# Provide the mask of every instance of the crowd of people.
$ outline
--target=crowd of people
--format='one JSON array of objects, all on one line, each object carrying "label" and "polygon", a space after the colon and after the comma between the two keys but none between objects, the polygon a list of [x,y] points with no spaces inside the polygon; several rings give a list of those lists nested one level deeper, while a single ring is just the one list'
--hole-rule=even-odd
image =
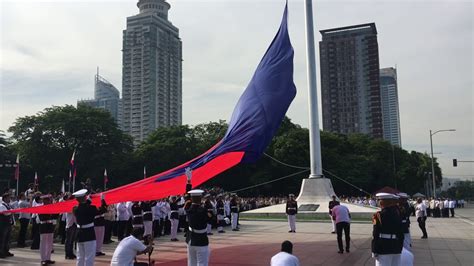
[{"label": "crowd of people", "polygon": [[[93,265],[95,256],[103,256],[102,247],[113,242],[112,236],[116,236],[120,242],[112,258],[112,265],[129,265],[122,262],[134,261],[135,255],[152,252],[154,238],[169,237],[170,241],[179,241],[176,234],[183,232],[187,237],[197,236],[197,242],[202,244],[203,236],[213,235],[213,228],[218,233],[225,233],[224,228],[229,225],[233,231],[239,231],[239,212],[273,205],[286,203],[286,213],[288,217],[289,233],[296,233],[296,216],[298,212],[298,205],[293,194],[286,197],[246,197],[240,198],[235,194],[225,192],[222,188],[216,187],[204,188],[198,202],[190,193],[157,200],[137,202],[123,202],[109,205],[103,198],[101,206],[96,207],[90,204],[87,195],[101,191],[92,189],[90,183],[85,182],[82,190],[73,194],[67,193],[48,194],[39,192],[32,183],[27,190],[16,197],[9,190],[3,194],[0,206],[0,212],[11,209],[32,207],[50,204],[67,200],[77,200],[80,204],[68,213],[56,214],[0,213],[0,258],[15,256],[9,251],[10,243],[15,242],[11,237],[13,224],[20,223],[16,241],[17,247],[25,248],[29,242],[32,250],[40,250],[40,258],[42,266],[56,263],[51,258],[54,237],[64,245],[66,260],[78,260],[77,265]],[[349,203],[383,208],[374,217],[373,252],[377,261],[387,260],[385,255],[389,254],[401,259],[403,251],[409,258],[411,247],[411,239],[409,229],[409,216],[414,215],[423,234],[423,238],[427,238],[426,223],[427,217],[454,217],[454,209],[464,207],[464,201],[451,199],[424,199],[410,200],[405,193],[396,194],[380,193],[373,197],[334,197],[329,203],[329,214],[333,223],[332,233],[337,234],[338,253],[350,252],[350,228],[351,216],[348,208],[339,203]],[[204,210],[205,215],[198,219],[205,220],[205,227],[196,229],[192,225],[192,206],[198,206]],[[272,259],[272,265],[280,260],[289,259],[296,261],[294,256],[286,251],[292,250],[292,242],[283,242],[281,251],[289,254],[280,254]],[[186,191],[191,191],[191,184],[188,180]],[[394,248],[393,243],[401,243],[400,248]],[[204,257],[195,248],[197,257]],[[345,236],[345,248],[342,241],[343,232]],[[385,251],[384,245],[393,246]],[[193,240],[187,239],[188,246]],[[399,211],[393,212],[394,207]]]}]

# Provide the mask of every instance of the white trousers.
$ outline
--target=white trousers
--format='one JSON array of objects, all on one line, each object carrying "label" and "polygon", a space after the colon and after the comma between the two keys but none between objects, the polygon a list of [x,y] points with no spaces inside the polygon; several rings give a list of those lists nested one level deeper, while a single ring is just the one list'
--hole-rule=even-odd
[{"label": "white trousers", "polygon": [[384,255],[379,255],[376,257],[375,258],[375,265],[378,266],[401,266],[401,254],[388,254]]},{"label": "white trousers", "polygon": [[105,226],[96,226],[94,227],[96,239],[96,252],[102,252],[102,248],[104,237],[105,230]]},{"label": "white trousers", "polygon": [[152,221],[143,221],[144,229],[144,236],[150,235],[150,236],[152,235],[152,231],[153,223]]},{"label": "white trousers", "polygon": [[170,220],[171,224],[171,239],[173,239],[177,238],[177,233],[179,221],[178,219],[172,219]]},{"label": "white trousers", "polygon": [[410,233],[406,233],[405,232],[404,237],[403,247],[409,251],[411,251],[412,247],[411,246],[411,237]]},{"label": "white trousers", "polygon": [[332,223],[332,232],[336,232],[336,221],[334,220],[333,219],[332,215],[329,215]]},{"label": "white trousers", "polygon": [[48,233],[50,234],[40,234],[40,247],[41,261],[51,260],[51,254],[53,247],[53,233]]},{"label": "white trousers", "polygon": [[232,229],[237,229],[237,223],[238,217],[238,213],[231,213],[231,225]]},{"label": "white trousers", "polygon": [[225,222],[222,221],[224,220],[224,216],[223,215],[219,215],[218,213],[217,217],[218,227],[217,226],[218,231],[223,231],[223,226],[221,225]]},{"label": "white trousers", "polygon": [[207,224],[207,233],[211,233],[212,231],[212,224]]},{"label": "white trousers", "polygon": [[188,262],[188,266],[208,266],[210,253],[209,246],[195,246],[187,245]]},{"label": "white trousers", "polygon": [[287,214],[288,218],[289,227],[291,231],[295,231],[296,229],[296,215],[288,215]]},{"label": "white trousers", "polygon": [[91,240],[93,241],[79,242],[77,244],[77,261],[76,266],[93,266],[94,264],[96,249],[96,240]]}]

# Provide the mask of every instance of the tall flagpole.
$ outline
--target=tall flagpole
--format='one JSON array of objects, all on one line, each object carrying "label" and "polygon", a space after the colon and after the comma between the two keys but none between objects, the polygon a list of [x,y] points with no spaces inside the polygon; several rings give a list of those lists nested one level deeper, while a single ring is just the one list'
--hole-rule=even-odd
[{"label": "tall flagpole", "polygon": [[19,191],[19,166],[20,168],[19,161],[19,154],[17,154],[16,163],[15,173],[15,177],[17,182],[16,187],[16,195],[18,199]]},{"label": "tall flagpole", "polygon": [[305,9],[306,31],[307,64],[307,79],[309,94],[309,118],[310,146],[310,168],[311,170],[309,178],[318,178],[323,177],[322,171],[321,154],[321,147],[319,125],[318,102],[317,92],[316,71],[315,48],[314,38],[313,19],[312,0],[305,0]]}]

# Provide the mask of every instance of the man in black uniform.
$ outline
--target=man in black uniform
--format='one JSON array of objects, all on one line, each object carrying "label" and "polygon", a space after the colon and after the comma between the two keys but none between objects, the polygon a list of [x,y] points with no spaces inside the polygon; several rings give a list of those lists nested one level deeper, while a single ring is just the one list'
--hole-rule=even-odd
[{"label": "man in black uniform", "polygon": [[291,233],[295,233],[296,227],[296,216],[298,209],[297,201],[294,198],[294,194],[289,194],[289,198],[286,204],[286,213],[288,217],[288,219],[290,230],[287,232]]},{"label": "man in black uniform", "polygon": [[[39,226],[40,240],[40,245],[41,265],[46,265],[53,264],[56,262],[51,260],[51,255],[53,248],[53,244],[55,224],[56,220],[59,216],[56,214],[38,214],[40,222]],[[51,195],[44,195],[40,198],[42,198],[44,205],[51,204],[52,198],[51,200]]]},{"label": "man in black uniform", "polygon": [[107,206],[102,193],[101,196],[101,207],[98,208],[90,204],[92,202],[86,198],[88,192],[87,189],[82,189],[72,194],[80,204],[72,209],[75,216],[78,229],[77,234],[77,262],[76,266],[93,266],[96,253],[96,240],[94,228],[94,219],[102,210],[106,210]]},{"label": "man in black uniform", "polygon": [[410,207],[407,201],[409,196],[405,193],[401,192],[396,195],[399,196],[399,201],[398,205],[400,210],[400,213],[402,217],[402,221],[404,237],[403,247],[409,251],[411,251],[411,245],[410,224]]},{"label": "man in black uniform", "polygon": [[332,214],[332,210],[334,206],[339,205],[339,203],[335,195],[332,196],[332,201],[329,202],[329,207],[328,205],[329,211],[329,215],[331,219],[332,223],[332,233],[334,234],[336,231],[336,223]]},{"label": "man in black uniform", "polygon": [[400,265],[401,261],[401,254],[403,246],[404,235],[403,233],[402,216],[397,205],[398,201],[398,196],[388,193],[377,193],[376,196],[379,200],[381,211],[376,212],[373,216],[373,228],[372,251],[374,257],[377,265],[385,266],[386,265]]},{"label": "man in black uniform", "polygon": [[218,195],[216,204],[217,214],[217,223],[218,233],[225,233],[224,229],[223,231],[223,227],[225,224],[225,209],[224,202],[222,198],[222,195]]},{"label": "man in black uniform", "polygon": [[153,239],[153,222],[152,203],[149,201],[144,201],[140,203],[141,210],[142,208],[143,215],[144,239],[148,241],[148,239]]},{"label": "man in black uniform", "polygon": [[209,193],[206,197],[204,204],[204,207],[207,211],[210,218],[209,219],[207,223],[207,234],[209,235],[213,235],[212,230],[212,222],[214,214],[214,207],[211,202]]},{"label": "man in black uniform", "polygon": [[198,189],[189,191],[192,199],[192,204],[187,213],[189,224],[189,230],[187,234],[186,239],[188,254],[188,266],[207,266],[209,262],[209,242],[207,234],[207,223],[210,217],[209,213],[205,208],[201,206],[201,198],[204,191]]},{"label": "man in black uniform", "polygon": [[237,198],[238,197],[234,194],[232,197],[230,201],[231,219],[231,223],[232,231],[239,231],[238,226],[238,222],[239,208]]},{"label": "man in black uniform", "polygon": [[[4,258],[14,256],[14,254],[10,253],[10,246],[12,227],[14,223],[14,219],[12,213],[2,213],[0,216],[0,258]],[[0,211],[7,211],[11,209],[10,202],[10,194],[5,192],[2,196],[2,201],[0,204]]]}]

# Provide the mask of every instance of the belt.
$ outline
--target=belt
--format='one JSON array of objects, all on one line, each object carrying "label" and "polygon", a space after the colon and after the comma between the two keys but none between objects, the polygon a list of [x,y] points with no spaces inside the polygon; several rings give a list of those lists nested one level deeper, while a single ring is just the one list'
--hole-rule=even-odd
[{"label": "belt", "polygon": [[189,231],[193,232],[194,233],[202,234],[207,233],[207,229],[194,229],[190,227],[189,226]]},{"label": "belt", "polygon": [[290,210],[296,210],[296,208],[287,208]]},{"label": "belt", "polygon": [[379,233],[379,237],[385,239],[397,239],[397,236],[393,234],[385,234],[381,233],[380,235]]},{"label": "belt", "polygon": [[103,217],[105,217],[105,215],[103,214],[99,215],[98,215],[93,218],[97,219]]},{"label": "belt", "polygon": [[142,217],[141,213],[140,215],[134,215],[132,216],[133,218]]},{"label": "belt", "polygon": [[40,224],[52,224],[53,222],[53,220],[47,220],[43,221],[40,221]]},{"label": "belt", "polygon": [[213,212],[215,210],[213,209],[207,209],[208,212]]},{"label": "belt", "polygon": [[145,211],[147,212],[143,212],[143,215],[147,214],[151,214],[153,212],[151,211]]},{"label": "belt", "polygon": [[178,210],[171,210],[171,214],[172,213],[178,212]]},{"label": "belt", "polygon": [[406,223],[408,221],[406,220],[402,220],[402,223]]},{"label": "belt", "polygon": [[94,227],[94,223],[88,223],[90,224],[81,225],[77,224],[77,227],[81,229],[91,228]]},{"label": "belt", "polygon": [[132,226],[133,228],[138,227],[143,227],[143,224],[132,224]]}]

